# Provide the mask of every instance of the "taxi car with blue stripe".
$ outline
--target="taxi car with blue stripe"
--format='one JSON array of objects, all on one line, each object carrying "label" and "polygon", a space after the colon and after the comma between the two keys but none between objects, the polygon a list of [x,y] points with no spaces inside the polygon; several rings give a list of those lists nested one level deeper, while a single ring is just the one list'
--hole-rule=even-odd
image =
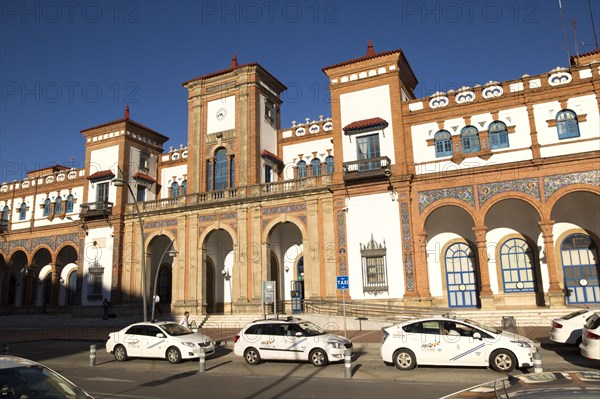
[{"label": "taxi car with blue stripe", "polygon": [[454,366],[470,366],[489,367],[500,372],[509,372],[517,368],[531,368],[533,364],[533,355],[537,351],[535,343],[526,337],[510,332],[482,325],[471,320],[440,317],[412,320],[383,329],[383,340],[381,348],[381,357],[385,363],[394,364],[399,370],[410,370],[419,365]]},{"label": "taxi car with blue stripe", "polygon": [[143,322],[133,324],[117,332],[110,332],[106,345],[107,352],[113,354],[117,361],[124,361],[132,357],[157,358],[166,358],[170,363],[175,364],[187,359],[195,359],[199,358],[202,347],[206,356],[215,353],[215,343],[210,337],[173,322]]},{"label": "taxi car with blue stripe", "polygon": [[291,317],[284,319],[273,319],[257,320],[246,325],[236,336],[234,340],[234,353],[238,356],[243,356],[247,363],[253,365],[257,364],[264,360],[285,360],[308,361],[317,367],[322,367],[331,362],[343,361],[346,349],[352,350],[352,342],[346,338],[328,333],[314,323],[296,318]]}]

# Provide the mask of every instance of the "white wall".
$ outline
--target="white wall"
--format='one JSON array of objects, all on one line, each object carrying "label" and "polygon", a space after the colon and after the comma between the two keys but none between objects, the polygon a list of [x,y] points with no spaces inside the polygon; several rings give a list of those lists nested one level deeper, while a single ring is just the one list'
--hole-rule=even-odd
[{"label": "white wall", "polygon": [[160,183],[161,185],[160,198],[170,198],[171,184],[175,181],[181,186],[182,181],[187,180],[187,163],[183,163],[175,166],[166,167],[161,170]]},{"label": "white wall", "polygon": [[84,275],[82,281],[82,299],[83,305],[96,304],[100,302],[89,302],[88,299],[89,268],[94,262],[98,262],[104,269],[103,278],[103,297],[110,297],[112,277],[113,251],[114,240],[112,236],[113,232],[112,227],[103,227],[89,230],[85,240],[83,257],[84,265]]},{"label": "white wall", "polygon": [[[207,134],[234,129],[235,127],[235,96],[229,96],[221,99],[208,102],[207,109]],[[217,119],[217,113],[220,109],[224,109],[226,113],[225,118],[221,120]]]},{"label": "white wall", "polygon": [[[116,177],[118,175],[117,170],[119,150],[119,145],[114,145],[116,146],[107,147],[91,151],[90,156],[89,176],[97,172],[105,170],[112,170]],[[96,183],[89,182],[87,202],[96,202]],[[116,202],[116,190],[109,182],[109,197],[108,201],[114,203]]]},{"label": "white wall", "polygon": [[[391,105],[389,85],[385,85],[340,95],[341,121],[341,128],[353,122],[378,117],[387,121],[389,125],[385,130],[385,137],[380,131],[379,135],[381,156],[386,156],[390,158],[392,164],[395,164],[394,147],[394,127],[392,121]],[[342,141],[343,161],[346,162],[357,160],[356,142],[355,137],[367,134],[372,134],[376,132],[354,135],[351,137],[345,136],[342,129],[338,130],[343,137]]]},{"label": "white wall", "polygon": [[[347,202],[348,211],[346,217],[347,251],[350,290],[350,294],[353,299],[366,299],[399,298],[403,296],[405,283],[401,236],[400,237],[401,226],[398,202],[392,201],[389,193],[352,197]],[[367,244],[371,239],[371,233],[376,243],[383,243],[384,239],[387,249],[386,255],[387,267],[387,273],[389,292],[376,295],[363,293],[362,262],[360,250],[360,244]]]},{"label": "white wall", "polygon": [[333,145],[331,142],[331,138],[323,138],[325,139],[320,139],[287,145],[283,147],[282,151],[283,153],[284,171],[283,175],[285,179],[294,179],[294,168],[299,160],[298,154],[304,154],[302,159],[306,161],[308,167],[310,168],[310,162],[313,158],[312,153],[315,151],[323,164],[328,154],[327,150],[331,150],[331,155],[335,155],[333,152]]}]

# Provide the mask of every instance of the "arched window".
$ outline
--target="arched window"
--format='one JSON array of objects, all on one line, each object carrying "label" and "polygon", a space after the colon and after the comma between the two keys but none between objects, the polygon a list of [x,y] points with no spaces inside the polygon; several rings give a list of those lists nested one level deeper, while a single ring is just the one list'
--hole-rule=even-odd
[{"label": "arched window", "polygon": [[306,162],[304,160],[300,160],[297,164],[298,179],[299,178],[303,178],[307,177],[308,173],[308,170]]},{"label": "arched window", "polygon": [[22,221],[26,219],[26,204],[24,203],[22,203],[19,209],[19,220]]},{"label": "arched window", "polygon": [[48,198],[46,199],[45,199],[43,207],[43,216],[46,217],[50,215],[51,207],[51,202],[49,198]]},{"label": "arched window", "polygon": [[311,160],[311,175],[314,176],[320,176],[321,174],[321,163],[319,158],[315,158]]},{"label": "arched window", "polygon": [[567,300],[568,304],[579,304],[600,303],[600,264],[598,260],[598,251],[595,242],[587,235],[580,233],[576,233],[568,236],[563,240],[560,247]]},{"label": "arched window", "polygon": [[445,254],[446,279],[448,298],[448,303],[450,307],[474,307],[478,306],[478,286],[475,272],[476,268],[476,259],[473,249],[465,243],[461,242],[457,242],[449,246]]},{"label": "arched window", "polygon": [[62,212],[62,197],[58,196],[55,201],[54,208],[54,214],[57,215],[61,214]]},{"label": "arched window", "polygon": [[566,109],[559,112],[556,117],[556,122],[558,134],[558,138],[561,139],[579,137],[580,135],[577,116],[575,112]]},{"label": "arched window", "polygon": [[227,157],[227,153],[225,148],[221,148],[216,151],[215,158],[214,184],[214,190],[223,190],[227,188],[228,179],[229,175],[228,170],[229,163]]},{"label": "arched window", "polygon": [[2,217],[0,217],[4,220],[8,220],[9,216],[9,207],[5,205],[2,211]]},{"label": "arched window", "polygon": [[235,177],[235,160],[233,156],[231,157],[230,158],[230,168],[229,172],[230,176],[230,187],[232,188],[234,187]]},{"label": "arched window", "polygon": [[179,195],[179,186],[177,182],[173,182],[171,185],[171,198],[177,198]]},{"label": "arched window", "polygon": [[334,157],[330,155],[325,158],[325,170],[326,174],[333,174],[334,172]]},{"label": "arched window", "polygon": [[448,131],[444,130],[440,130],[435,134],[434,139],[435,149],[436,157],[452,156],[452,146],[451,135]]},{"label": "arched window", "polygon": [[534,258],[533,253],[528,243],[524,240],[520,238],[508,239],[501,247],[500,252],[500,263],[502,272],[502,276],[504,284],[504,292],[531,292],[535,290]]},{"label": "arched window", "polygon": [[181,196],[186,196],[187,194],[187,180],[183,180],[181,184]]},{"label": "arched window", "polygon": [[499,121],[495,121],[490,124],[488,130],[489,140],[491,149],[505,148],[509,147],[509,143],[507,127],[503,122]]},{"label": "arched window", "polygon": [[66,213],[73,213],[74,201],[73,197],[74,198],[72,194],[70,194],[67,196],[66,203]]},{"label": "arched window", "polygon": [[461,136],[462,150],[463,153],[468,153],[477,152],[480,150],[480,146],[478,130],[473,126],[465,126],[461,131],[460,138]]}]

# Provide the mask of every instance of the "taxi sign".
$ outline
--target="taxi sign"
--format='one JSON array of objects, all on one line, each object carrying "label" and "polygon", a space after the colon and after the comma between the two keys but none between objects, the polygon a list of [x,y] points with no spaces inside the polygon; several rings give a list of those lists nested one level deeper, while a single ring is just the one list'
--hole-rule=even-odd
[{"label": "taxi sign", "polygon": [[348,289],[349,287],[349,281],[348,276],[337,276],[337,289]]}]

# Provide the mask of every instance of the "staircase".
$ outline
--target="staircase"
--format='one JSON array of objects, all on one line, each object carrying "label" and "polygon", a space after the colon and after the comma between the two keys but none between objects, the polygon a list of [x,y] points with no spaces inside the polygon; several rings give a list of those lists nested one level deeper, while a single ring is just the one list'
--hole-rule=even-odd
[{"label": "staircase", "polygon": [[204,317],[202,323],[196,323],[199,327],[207,329],[235,329],[240,330],[247,324],[254,321],[262,318],[262,315],[244,315],[240,314],[224,315],[212,314]]}]

